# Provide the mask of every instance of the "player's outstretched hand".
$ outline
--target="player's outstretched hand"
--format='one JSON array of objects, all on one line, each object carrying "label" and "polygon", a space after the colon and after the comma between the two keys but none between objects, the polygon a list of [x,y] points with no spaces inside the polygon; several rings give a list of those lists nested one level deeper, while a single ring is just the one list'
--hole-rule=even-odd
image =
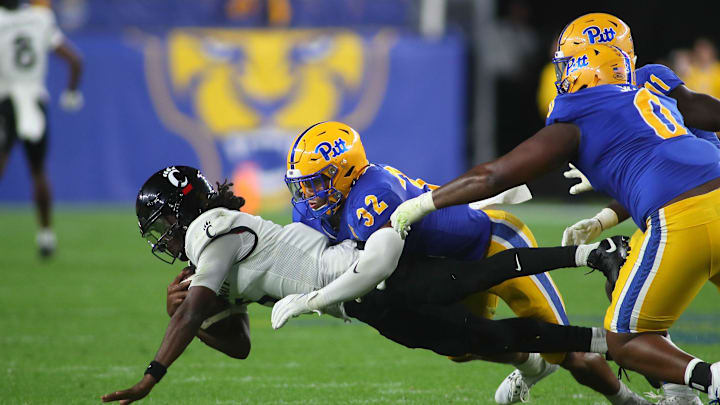
[{"label": "player's outstretched hand", "polygon": [[568,190],[571,195],[576,195],[585,192],[593,190],[593,188],[589,181],[584,174],[571,163],[569,163],[570,170],[563,173],[565,178],[573,179],[573,178],[581,180],[579,181],[581,182],[574,185]]},{"label": "player's outstretched hand", "polygon": [[149,394],[156,382],[153,376],[147,375],[146,374],[137,384],[130,388],[125,390],[113,392],[102,396],[101,399],[104,402],[112,402],[119,401],[119,405],[126,405],[143,398]]},{"label": "player's outstretched hand", "polygon": [[408,233],[411,229],[410,225],[420,220],[425,216],[436,209],[432,199],[432,192],[427,192],[417,197],[408,200],[399,205],[390,218],[392,227],[399,233],[402,239],[405,239]]},{"label": "player's outstretched hand", "polygon": [[596,218],[591,218],[582,220],[569,227],[566,228],[563,234],[561,246],[566,246],[584,244],[598,237],[603,231],[600,221]]},{"label": "player's outstretched hand", "polygon": [[308,301],[318,293],[313,291],[312,293],[302,294],[292,294],[287,296],[276,302],[272,309],[271,322],[273,329],[278,329],[285,325],[290,318],[299,316],[301,314],[312,312],[320,313],[320,311],[311,309],[308,304]]}]

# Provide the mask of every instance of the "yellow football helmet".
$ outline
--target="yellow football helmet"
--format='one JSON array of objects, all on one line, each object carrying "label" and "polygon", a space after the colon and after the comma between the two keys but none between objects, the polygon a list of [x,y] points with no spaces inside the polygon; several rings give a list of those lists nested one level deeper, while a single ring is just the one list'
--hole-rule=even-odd
[{"label": "yellow football helmet", "polygon": [[288,153],[285,181],[291,191],[293,204],[303,216],[308,213],[316,218],[332,216],[349,193],[353,184],[369,164],[359,134],[348,125],[338,122],[322,122],[309,127],[295,139]]},{"label": "yellow football helmet", "polygon": [[584,50],[569,59],[560,79],[556,84],[558,90],[558,94],[573,93],[586,88],[609,84],[634,84],[634,70],[629,56],[618,47],[600,44],[587,46]]},{"label": "yellow football helmet", "polygon": [[636,58],[633,42],[629,26],[619,18],[607,13],[590,13],[577,18],[568,24],[560,35],[553,63],[556,68],[556,77],[560,82],[562,74],[565,70],[568,62],[571,57],[583,51],[587,45],[603,44],[615,46],[619,48],[629,56],[634,69]]}]

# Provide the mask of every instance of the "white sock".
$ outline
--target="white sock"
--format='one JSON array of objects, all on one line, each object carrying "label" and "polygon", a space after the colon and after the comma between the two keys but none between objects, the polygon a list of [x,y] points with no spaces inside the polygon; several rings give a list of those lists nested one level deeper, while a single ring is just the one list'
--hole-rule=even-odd
[{"label": "white sock", "polygon": [[586,266],[588,257],[591,251],[595,249],[599,246],[600,242],[598,242],[591,244],[582,244],[577,246],[575,257],[575,261],[577,266]]},{"label": "white sock", "polygon": [[545,360],[537,353],[529,353],[527,360],[521,363],[514,365],[523,375],[528,376],[536,375],[542,372],[545,368]]},{"label": "white sock", "polygon": [[608,349],[606,339],[606,331],[604,328],[600,328],[592,327],[592,335],[590,348],[590,352],[596,353],[603,354],[607,353]]},{"label": "white sock", "polygon": [[627,401],[628,397],[632,396],[634,393],[627,388],[622,381],[618,381],[620,386],[619,390],[616,394],[605,396],[613,405],[619,405],[623,404]]},{"label": "white sock", "polygon": [[665,397],[684,396],[697,396],[696,391],[695,391],[687,385],[683,385],[671,383],[664,383],[662,386],[663,392],[665,393]]},{"label": "white sock", "polygon": [[38,231],[37,238],[37,244],[44,247],[54,247],[56,244],[56,240],[55,235],[51,228],[42,228]]}]

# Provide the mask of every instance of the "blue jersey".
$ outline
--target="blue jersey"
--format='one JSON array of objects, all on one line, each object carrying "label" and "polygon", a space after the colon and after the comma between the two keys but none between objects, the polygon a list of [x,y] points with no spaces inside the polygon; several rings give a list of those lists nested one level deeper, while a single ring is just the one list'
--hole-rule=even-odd
[{"label": "blue jersey", "polygon": [[[431,190],[431,186],[420,180],[412,180],[400,171],[389,166],[372,164],[368,167],[353,186],[340,210],[340,224],[335,230],[325,221],[317,220],[295,210],[293,219],[307,224],[327,234],[331,234],[338,241],[349,239],[363,241],[367,240],[371,234],[382,227],[390,221],[390,216],[401,203]],[[491,229],[491,223],[487,215],[482,210],[475,210],[466,205],[438,209],[414,225],[406,240],[404,251],[430,256],[448,257],[460,260],[476,260],[484,257],[488,247]]]},{"label": "blue jersey", "polygon": [[646,218],[678,195],[720,176],[720,152],[708,142],[691,134],[685,126],[674,99],[630,85],[603,85],[557,96],[545,124],[549,125],[560,122],[576,124],[581,130],[581,138],[575,164],[586,176],[595,189],[605,192],[620,202],[629,212],[638,226],[644,230]]},{"label": "blue jersey", "polygon": [[[644,87],[654,92],[668,96],[676,88],[685,83],[669,68],[660,64],[648,64],[636,70],[636,81],[638,87]],[[706,140],[712,143],[716,148],[720,149],[720,141],[714,132],[688,127],[691,132],[698,137]]]}]

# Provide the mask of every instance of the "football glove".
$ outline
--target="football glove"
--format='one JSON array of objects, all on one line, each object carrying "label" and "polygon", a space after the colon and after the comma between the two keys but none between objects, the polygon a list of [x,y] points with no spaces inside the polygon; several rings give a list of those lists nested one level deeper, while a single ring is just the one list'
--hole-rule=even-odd
[{"label": "football glove", "polygon": [[272,309],[271,318],[271,322],[273,329],[278,329],[285,325],[289,319],[300,315],[306,313],[314,312],[321,316],[320,310],[311,308],[309,305],[309,301],[317,295],[318,291],[312,291],[314,292],[303,294],[291,294],[276,302]]},{"label": "football glove", "polygon": [[563,235],[561,245],[564,246],[584,244],[597,238],[603,231],[615,226],[618,222],[617,214],[611,208],[605,208],[590,219],[584,219],[565,229]]},{"label": "football glove", "polygon": [[569,190],[570,195],[576,195],[585,192],[593,190],[592,186],[584,174],[571,163],[569,163],[570,170],[563,173],[564,177],[570,179],[580,179],[580,183],[574,184]]},{"label": "football glove", "polygon": [[408,233],[411,229],[410,225],[418,221],[431,212],[436,210],[432,197],[432,192],[427,192],[414,198],[408,200],[399,205],[390,218],[392,227],[399,233],[402,239],[405,239]]}]

